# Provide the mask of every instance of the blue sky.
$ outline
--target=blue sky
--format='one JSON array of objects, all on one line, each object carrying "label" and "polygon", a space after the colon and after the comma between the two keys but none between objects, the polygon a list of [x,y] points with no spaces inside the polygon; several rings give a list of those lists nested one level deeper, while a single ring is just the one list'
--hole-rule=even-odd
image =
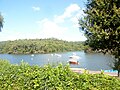
[{"label": "blue sky", "polygon": [[78,18],[80,18],[84,16],[83,9],[85,8],[85,4],[86,0],[0,0],[0,11],[4,18],[4,26],[2,30],[2,32],[0,32],[0,41],[12,40],[21,39],[31,39],[50,38],[56,38],[69,41],[82,41],[86,40],[86,39],[82,33],[80,31],[78,27]]}]

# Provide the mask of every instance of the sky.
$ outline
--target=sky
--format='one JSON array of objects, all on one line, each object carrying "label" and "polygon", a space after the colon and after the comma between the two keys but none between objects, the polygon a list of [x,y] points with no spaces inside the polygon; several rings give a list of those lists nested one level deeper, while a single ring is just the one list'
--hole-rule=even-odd
[{"label": "sky", "polygon": [[4,18],[4,25],[2,29],[2,32],[0,32],[0,41],[14,40],[23,39],[36,39],[51,38],[55,38],[70,41],[85,41],[86,39],[84,35],[80,30],[79,28],[78,19],[83,17],[84,15],[83,11],[85,8],[85,4],[86,0],[0,0],[0,11],[2,15]]}]

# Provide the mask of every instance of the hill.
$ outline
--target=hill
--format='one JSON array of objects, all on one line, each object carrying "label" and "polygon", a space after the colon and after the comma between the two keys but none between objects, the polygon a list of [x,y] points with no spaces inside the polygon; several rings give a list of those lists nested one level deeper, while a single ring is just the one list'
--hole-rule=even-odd
[{"label": "hill", "polygon": [[15,54],[26,54],[41,53],[46,53],[61,52],[72,51],[76,51],[83,50],[84,47],[83,42],[70,42],[56,39],[52,38],[48,39],[25,39],[21,40],[9,41],[0,42],[0,53],[4,53]]}]

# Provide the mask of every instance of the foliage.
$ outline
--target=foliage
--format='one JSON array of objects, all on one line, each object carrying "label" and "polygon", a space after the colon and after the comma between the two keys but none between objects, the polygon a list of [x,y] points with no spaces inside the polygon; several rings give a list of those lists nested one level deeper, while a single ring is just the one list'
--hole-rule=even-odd
[{"label": "foliage", "polygon": [[19,65],[13,65],[4,60],[0,60],[0,68],[3,68],[1,69],[0,70],[0,90],[120,90],[120,80],[118,79],[117,78],[102,74],[85,74],[87,73],[81,74],[75,73],[70,70],[69,66],[66,65],[66,66],[61,65],[61,64],[55,67],[53,67],[49,65],[43,66],[45,67],[34,66],[30,66],[30,65],[23,62]]},{"label": "foliage", "polygon": [[15,54],[23,54],[38,53],[47,53],[58,52],[73,51],[78,51],[83,49],[84,48],[83,43],[84,42],[69,42],[61,40],[53,39],[53,38],[51,39],[32,39],[26,40],[28,39],[20,40],[10,41],[0,42],[0,53],[7,53],[12,54],[10,53]]},{"label": "foliage", "polygon": [[84,11],[86,15],[85,16],[84,18],[80,20],[80,25],[82,30],[84,31],[87,38],[86,44],[88,44],[94,50],[98,50],[103,52],[104,53],[108,52],[115,56],[115,60],[114,69],[118,70],[118,74],[120,71],[120,0],[88,0],[88,1],[86,5],[86,10]]},{"label": "foliage", "polygon": [[0,30],[1,32],[1,28],[3,27],[3,18],[1,14],[0,15]]}]

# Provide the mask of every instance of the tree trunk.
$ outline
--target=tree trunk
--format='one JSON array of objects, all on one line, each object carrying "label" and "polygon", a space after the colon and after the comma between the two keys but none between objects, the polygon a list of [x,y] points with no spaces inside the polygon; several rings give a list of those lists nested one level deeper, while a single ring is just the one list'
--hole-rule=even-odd
[{"label": "tree trunk", "polygon": [[118,70],[118,78],[120,75],[120,70]]},{"label": "tree trunk", "polygon": [[120,77],[120,49],[119,51],[120,47],[118,50],[118,77]]},{"label": "tree trunk", "polygon": [[119,58],[118,65],[118,78],[120,75],[120,60]]}]

